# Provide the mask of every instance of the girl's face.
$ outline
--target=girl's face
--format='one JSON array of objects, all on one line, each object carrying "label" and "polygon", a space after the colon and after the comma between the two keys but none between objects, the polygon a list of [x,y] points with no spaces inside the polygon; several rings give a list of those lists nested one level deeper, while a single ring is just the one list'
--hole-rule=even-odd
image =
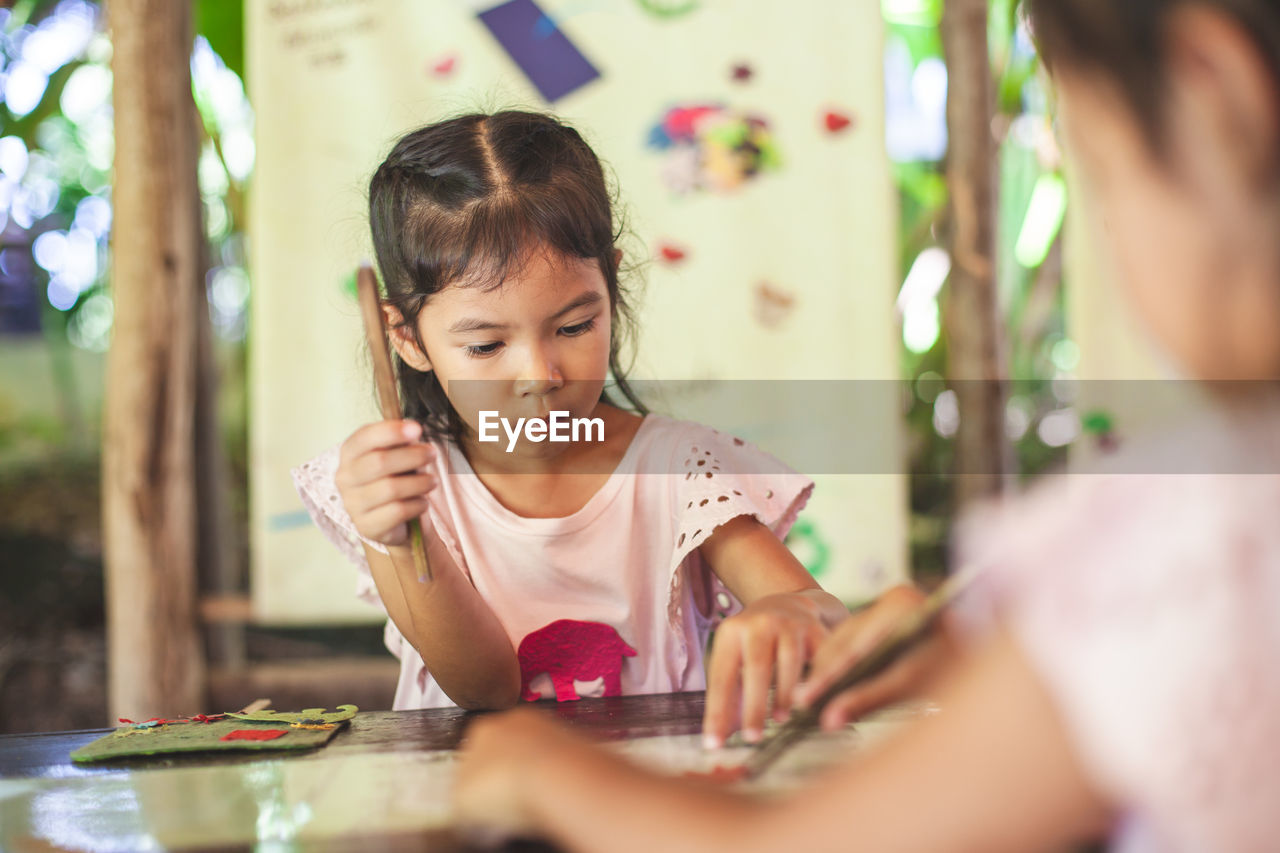
[{"label": "girl's face", "polygon": [[1152,152],[1136,118],[1106,81],[1068,72],[1058,74],[1059,116],[1093,233],[1093,246],[1102,254],[1102,267],[1117,276],[1140,320],[1160,346],[1190,377],[1206,379],[1274,379],[1280,366],[1280,281],[1276,281],[1276,193],[1261,191],[1230,142],[1211,88],[1184,87],[1179,79],[1172,80],[1165,133],[1167,153],[1160,159]]},{"label": "girl's face", "polygon": [[[454,283],[432,296],[418,316],[418,330],[426,351],[424,355],[401,340],[396,344],[407,363],[420,370],[434,370],[457,414],[466,422],[471,440],[476,439],[480,411],[496,411],[514,427],[518,418],[545,419],[550,411],[568,411],[573,418],[591,416],[599,401],[607,374],[611,336],[611,305],[604,277],[595,261],[566,257],[541,247],[530,252],[527,261],[496,290]],[[559,455],[567,445],[548,441],[530,442],[522,438],[512,452],[529,458]],[[506,451],[508,437],[499,425],[500,442],[489,446]]]}]

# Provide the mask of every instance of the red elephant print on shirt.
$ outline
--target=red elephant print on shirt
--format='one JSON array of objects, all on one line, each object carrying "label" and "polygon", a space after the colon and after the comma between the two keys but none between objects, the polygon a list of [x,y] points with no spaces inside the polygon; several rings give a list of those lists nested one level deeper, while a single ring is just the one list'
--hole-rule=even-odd
[{"label": "red elephant print on shirt", "polygon": [[636,656],[637,652],[624,641],[613,627],[601,623],[562,619],[551,623],[526,635],[519,645],[518,653],[522,683],[522,698],[527,701],[535,701],[542,697],[530,690],[530,682],[544,672],[550,677],[558,701],[571,701],[579,699],[573,681],[592,681],[603,677],[604,697],[621,695],[621,670],[624,657]]}]

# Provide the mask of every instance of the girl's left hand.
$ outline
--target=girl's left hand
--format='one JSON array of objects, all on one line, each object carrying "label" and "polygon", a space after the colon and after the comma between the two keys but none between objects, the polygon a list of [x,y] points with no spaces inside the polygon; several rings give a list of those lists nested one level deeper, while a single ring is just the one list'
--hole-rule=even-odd
[{"label": "girl's left hand", "polygon": [[768,710],[770,685],[774,685],[773,715],[776,720],[785,719],[793,704],[793,693],[806,665],[828,634],[820,606],[802,591],[764,596],[754,601],[717,628],[708,666],[708,685],[703,729],[705,746],[717,749],[739,725],[747,742],[754,743],[761,739]]},{"label": "girl's left hand", "polygon": [[572,756],[586,749],[587,745],[542,713],[532,709],[519,710],[474,720],[467,729],[453,790],[454,821],[470,833],[482,833],[491,839],[535,836],[540,829],[534,798],[541,776],[558,763],[572,761]]}]

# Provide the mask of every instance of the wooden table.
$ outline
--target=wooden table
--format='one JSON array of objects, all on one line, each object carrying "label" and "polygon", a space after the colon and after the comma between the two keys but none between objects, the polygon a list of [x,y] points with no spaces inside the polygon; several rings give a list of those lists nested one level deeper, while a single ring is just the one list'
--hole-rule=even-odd
[{"label": "wooden table", "polygon": [[[453,709],[411,711],[361,713],[325,747],[302,754],[214,754],[118,760],[108,764],[73,765],[69,752],[110,730],[0,736],[0,851],[181,849],[185,850],[458,850],[466,847],[445,829],[455,752],[473,715]],[[690,693],[537,703],[589,737],[618,743],[624,753],[651,752],[668,768],[689,760],[708,766],[718,758],[698,749],[703,693]]]}]

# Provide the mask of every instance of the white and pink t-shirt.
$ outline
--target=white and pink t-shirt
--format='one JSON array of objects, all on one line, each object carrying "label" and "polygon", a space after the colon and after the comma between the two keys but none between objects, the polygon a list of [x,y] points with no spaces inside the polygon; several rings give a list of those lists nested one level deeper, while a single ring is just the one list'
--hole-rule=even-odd
[{"label": "white and pink t-shirt", "polygon": [[[525,692],[565,699],[579,696],[659,693],[705,689],[703,654],[710,627],[739,606],[711,573],[696,550],[718,526],[740,515],[752,515],[783,538],[812,493],[813,483],[749,443],[698,424],[648,414],[612,475],[581,509],[564,518],[526,518],[513,513],[495,500],[454,444],[439,441],[433,466],[439,484],[429,495],[428,520],[458,564],[495,613],[521,657],[522,670],[539,672],[527,680]],[[382,607],[357,534],[333,483],[339,454],[335,448],[293,470],[293,478],[304,503],[322,532],[357,565],[357,596]],[[394,704],[395,709],[452,706],[415,651],[388,618],[385,631],[386,646],[402,663]]]},{"label": "white and pink t-shirt", "polygon": [[[1178,432],[1176,441],[1151,445],[1148,452],[1119,454],[1099,473],[1056,476],[1023,499],[980,510],[961,526],[956,554],[961,565],[977,572],[977,584],[957,608],[962,622],[979,635],[996,623],[1006,625],[1053,697],[1088,776],[1120,809],[1112,848],[1124,851],[1257,851],[1278,849],[1280,810],[1280,410],[1211,420]],[[1204,473],[1159,473],[1186,467]]]}]

